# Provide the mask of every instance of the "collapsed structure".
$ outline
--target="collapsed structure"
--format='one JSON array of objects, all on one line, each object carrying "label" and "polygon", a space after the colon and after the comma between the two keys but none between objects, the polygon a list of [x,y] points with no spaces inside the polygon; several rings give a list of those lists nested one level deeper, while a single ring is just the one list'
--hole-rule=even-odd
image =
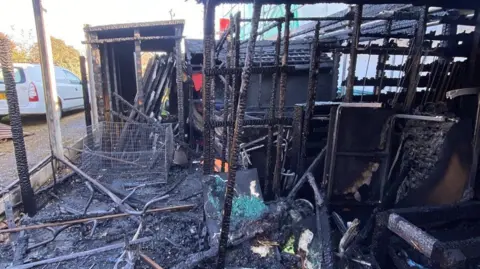
[{"label": "collapsed structure", "polygon": [[[47,203],[34,218],[21,218],[20,227],[3,230],[14,244],[3,244],[1,263],[15,268],[30,268],[58,263],[79,268],[109,267],[130,268],[148,265],[157,268],[475,268],[480,264],[479,243],[478,189],[477,184],[480,124],[478,49],[480,40],[480,4],[468,0],[416,1],[413,5],[404,1],[348,1],[352,8],[326,17],[301,18],[292,16],[291,4],[314,4],[318,1],[299,0],[283,3],[286,16],[278,18],[260,18],[262,6],[281,4],[272,0],[242,1],[204,0],[204,40],[190,40],[183,37],[183,21],[172,21],[85,27],[89,55],[92,117],[82,149],[79,168],[63,160],[78,176],[38,195],[37,200]],[[219,39],[215,39],[215,7],[220,3],[253,3],[253,14],[234,14]],[[356,70],[359,53],[368,55],[367,70],[372,56],[376,56],[375,77],[362,76],[362,70]],[[348,76],[338,84],[341,54],[349,54]],[[257,42],[258,35],[277,28],[277,40]],[[290,33],[289,23],[293,21],[311,21],[299,31]],[[250,22],[249,38],[240,39],[241,24]],[[142,50],[156,52],[146,63],[142,61]],[[428,26],[441,25],[441,32],[429,32]],[[260,30],[259,21],[272,23]],[[461,33],[463,25],[473,31]],[[53,236],[47,237],[45,228],[50,229]],[[374,87],[368,95],[364,89]]]}]

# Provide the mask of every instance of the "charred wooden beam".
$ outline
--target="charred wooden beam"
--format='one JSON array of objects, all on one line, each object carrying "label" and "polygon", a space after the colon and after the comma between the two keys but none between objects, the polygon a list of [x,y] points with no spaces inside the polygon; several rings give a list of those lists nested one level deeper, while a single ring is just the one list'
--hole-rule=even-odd
[{"label": "charred wooden beam", "polygon": [[468,72],[469,76],[469,80],[470,86],[477,86],[477,81],[475,81],[476,71],[477,66],[476,62],[478,57],[479,57],[479,52],[478,54],[480,43],[480,8],[475,11],[474,19],[476,24],[475,25],[475,29],[473,33],[473,39],[469,60],[469,68]]},{"label": "charred wooden beam", "polygon": [[[185,138],[185,125],[184,102],[184,89],[183,85],[184,73],[183,69],[184,61],[184,55],[181,47],[183,40],[181,39],[176,39],[175,45],[176,49],[175,53],[176,55],[176,78],[177,98],[178,116],[179,130],[178,128],[180,141],[184,142]],[[178,25],[175,30],[177,36],[182,34],[182,28]]]},{"label": "charred wooden beam", "polygon": [[[290,73],[295,71],[295,67],[293,66],[282,66],[278,67],[274,66],[260,66],[256,67],[252,67],[251,70],[251,74],[272,74],[277,72],[279,72],[277,71]],[[235,68],[224,68],[220,69],[220,68],[205,69],[205,74],[213,76],[216,75],[237,75],[242,73],[243,69],[242,67],[239,67]]]},{"label": "charred wooden beam", "polygon": [[[384,54],[379,55],[377,64],[376,73],[376,79],[380,79],[384,77],[385,75],[385,69],[384,67],[388,59],[388,54],[386,53],[382,53]],[[382,86],[383,79],[382,81],[381,79],[379,84],[375,86],[374,90],[374,94],[378,96],[380,96],[383,85]],[[387,35],[391,33],[392,22],[388,22],[385,27],[385,31]],[[388,46],[389,40],[388,36],[383,39],[383,45],[384,47]]]},{"label": "charred wooden beam", "polygon": [[[145,93],[143,92],[142,75],[142,71],[141,50],[141,42],[140,40],[136,40],[134,44],[135,48],[135,60],[136,80],[136,84],[138,97],[137,101],[138,105],[142,108],[144,103]],[[134,32],[134,38],[140,39],[140,33],[139,29],[135,29]]]},{"label": "charred wooden beam", "polygon": [[[283,140],[283,125],[279,124],[278,129],[276,154],[274,174],[273,185],[273,189],[276,197],[280,196],[280,182],[282,169],[281,164],[281,147]],[[291,6],[288,2],[285,6],[285,20],[283,46],[282,67],[286,67],[288,63],[289,46],[290,26],[291,10]],[[285,102],[287,86],[287,72],[283,71],[280,75],[280,90],[279,97],[277,114],[277,118],[283,117]]]},{"label": "charred wooden beam", "polygon": [[311,52],[309,73],[308,84],[308,91],[306,100],[306,105],[304,119],[303,124],[302,141],[300,151],[301,156],[299,164],[299,171],[303,172],[305,159],[306,159],[306,149],[308,137],[310,133],[310,123],[312,119],[313,113],[316,94],[317,84],[318,67],[319,65],[317,52],[318,50],[319,37],[320,27],[320,22],[317,22],[315,29],[314,39],[311,45]]},{"label": "charred wooden beam", "polygon": [[214,66],[214,55],[212,55],[214,41],[214,29],[215,25],[214,21],[215,13],[215,1],[210,0],[205,3],[204,12],[204,32],[203,71],[203,80],[202,91],[203,111],[204,131],[203,135],[204,139],[204,157],[203,170],[204,174],[213,174],[213,160],[211,156],[213,150],[211,140],[211,130],[207,123],[211,118],[211,105],[212,77],[204,72]]},{"label": "charred wooden beam", "polygon": [[404,107],[404,111],[409,111],[412,107],[414,100],[420,76],[419,68],[420,66],[422,55],[422,50],[426,28],[427,17],[428,7],[424,6],[425,7],[421,7],[421,15],[417,25],[416,34],[413,51],[413,55],[411,59],[411,67],[409,75],[409,82],[407,90],[407,94]]},{"label": "charred wooden beam", "polygon": [[354,80],[356,68],[357,58],[357,47],[359,42],[360,36],[361,20],[363,9],[363,5],[357,5],[353,7],[354,16],[353,25],[352,34],[353,32],[352,40],[350,48],[350,61],[348,69],[348,73],[346,91],[344,99],[345,102],[351,102],[353,98],[353,94]]},{"label": "charred wooden beam", "polygon": [[[267,197],[271,194],[272,182],[271,172],[273,157],[272,159],[273,141],[273,126],[268,128],[267,141],[267,148],[265,170],[265,178],[264,176],[265,183],[264,190]],[[278,88],[278,80],[280,73],[278,71],[272,74],[272,87],[270,95],[268,116],[270,120],[275,120],[275,110],[276,106],[275,104],[277,88]],[[282,24],[277,24],[277,38],[275,44],[274,66],[279,68],[280,60],[280,49],[282,37]]]},{"label": "charred wooden beam", "polygon": [[[224,268],[230,228],[230,221],[232,209],[232,203],[234,192],[240,142],[241,134],[243,131],[247,94],[250,82],[250,70],[252,66],[252,62],[257,36],[258,27],[261,9],[261,5],[254,1],[253,14],[253,19],[251,29],[249,42],[247,48],[247,56],[245,60],[244,69],[242,76],[242,82],[240,90],[235,127],[233,136],[231,158],[232,162],[230,164],[228,177],[226,185],[225,199],[223,207],[223,214],[222,218],[218,257],[216,268],[220,269]],[[214,17],[208,19],[214,20]],[[205,15],[205,19],[209,18]]]},{"label": "charred wooden beam", "polygon": [[92,124],[91,110],[89,98],[88,84],[86,66],[86,61],[84,56],[80,56],[79,60],[80,62],[80,67],[81,79],[83,95],[83,100],[85,112],[85,119],[87,130],[87,132],[89,128]]},{"label": "charred wooden beam", "polygon": [[124,42],[139,41],[160,40],[176,40],[181,39],[184,37],[181,35],[177,35],[173,36],[150,36],[140,37],[142,36],[134,37],[130,37],[112,38],[108,38],[89,41],[90,40],[82,41],[82,44],[95,44],[116,43]]}]

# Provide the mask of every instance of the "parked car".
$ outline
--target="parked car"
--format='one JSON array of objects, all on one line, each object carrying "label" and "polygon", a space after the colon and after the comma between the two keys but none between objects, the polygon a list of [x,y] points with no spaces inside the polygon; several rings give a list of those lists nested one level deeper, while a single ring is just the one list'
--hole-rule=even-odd
[{"label": "parked car", "polygon": [[[14,64],[14,74],[20,110],[21,115],[37,115],[46,114],[46,108],[45,103],[41,69],[40,64]],[[64,112],[80,109],[84,107],[81,81],[78,77],[68,70],[61,67],[54,67],[55,77],[60,109],[58,111],[60,118]],[[3,79],[3,75],[0,71],[0,117],[8,114],[8,110],[5,87]]]}]

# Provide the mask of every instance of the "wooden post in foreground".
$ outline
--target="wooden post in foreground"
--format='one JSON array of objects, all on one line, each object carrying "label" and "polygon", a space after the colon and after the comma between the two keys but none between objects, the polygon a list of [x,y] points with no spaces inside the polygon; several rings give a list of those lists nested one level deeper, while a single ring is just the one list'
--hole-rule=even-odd
[{"label": "wooden post in foreground", "polygon": [[32,0],[33,4],[34,13],[39,51],[42,76],[45,98],[46,111],[47,125],[48,123],[50,145],[54,156],[58,158],[63,158],[63,149],[59,115],[58,110],[60,109],[56,86],[55,76],[54,71],[53,56],[50,37],[45,28],[45,21],[43,4],[43,0]]}]

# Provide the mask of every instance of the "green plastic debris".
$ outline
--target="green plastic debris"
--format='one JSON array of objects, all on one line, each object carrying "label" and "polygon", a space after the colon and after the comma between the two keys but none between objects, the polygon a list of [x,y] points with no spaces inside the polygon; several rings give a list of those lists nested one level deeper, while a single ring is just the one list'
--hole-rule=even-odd
[{"label": "green plastic debris", "polygon": [[284,247],[282,251],[290,254],[295,255],[294,246],[295,239],[293,235],[288,239],[288,240]]},{"label": "green plastic debris", "polygon": [[232,210],[232,216],[236,218],[253,220],[259,218],[264,213],[267,208],[263,201],[256,197],[243,195],[242,196],[234,197],[233,201]]}]

